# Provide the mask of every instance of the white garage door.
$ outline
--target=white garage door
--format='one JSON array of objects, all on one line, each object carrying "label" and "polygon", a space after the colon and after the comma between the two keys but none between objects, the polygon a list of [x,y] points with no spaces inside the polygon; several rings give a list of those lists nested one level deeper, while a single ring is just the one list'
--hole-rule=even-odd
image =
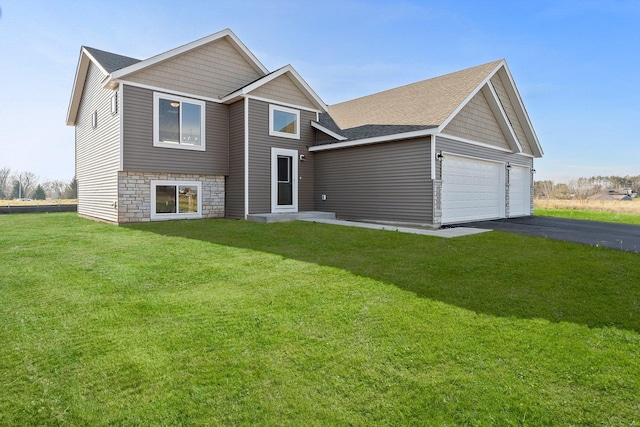
[{"label": "white garage door", "polygon": [[501,163],[456,156],[446,154],[443,159],[442,168],[442,224],[500,218],[505,216],[505,165]]},{"label": "white garage door", "polygon": [[530,172],[529,168],[516,166],[512,166],[509,173],[509,215],[510,217],[531,215],[530,186]]}]

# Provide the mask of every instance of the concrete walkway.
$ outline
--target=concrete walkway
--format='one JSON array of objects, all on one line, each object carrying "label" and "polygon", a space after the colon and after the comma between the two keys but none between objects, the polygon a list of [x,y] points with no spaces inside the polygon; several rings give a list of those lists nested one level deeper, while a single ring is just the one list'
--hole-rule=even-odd
[{"label": "concrete walkway", "polygon": [[450,238],[476,234],[486,232],[491,230],[485,229],[465,227],[450,228],[433,230],[378,224],[361,222],[318,218],[301,218],[297,220],[303,221],[348,226],[382,230],[395,231],[405,233],[416,234],[446,238]]}]

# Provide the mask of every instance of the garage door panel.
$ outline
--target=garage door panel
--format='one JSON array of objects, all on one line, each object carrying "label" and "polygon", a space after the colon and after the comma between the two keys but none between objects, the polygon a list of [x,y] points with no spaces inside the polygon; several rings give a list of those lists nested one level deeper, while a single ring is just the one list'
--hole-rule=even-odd
[{"label": "garage door panel", "polygon": [[448,223],[499,218],[504,216],[504,206],[505,202],[504,189],[504,165],[500,163],[467,158],[450,155],[446,155],[443,160],[442,169],[442,220],[444,224]]}]

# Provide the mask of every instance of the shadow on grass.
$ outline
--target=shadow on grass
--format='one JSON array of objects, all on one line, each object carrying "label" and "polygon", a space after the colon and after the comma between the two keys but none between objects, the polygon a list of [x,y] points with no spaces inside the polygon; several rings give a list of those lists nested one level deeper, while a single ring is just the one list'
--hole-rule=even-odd
[{"label": "shadow on grass", "polygon": [[615,327],[640,332],[640,260],[637,254],[531,237],[498,232],[448,239],[314,223],[299,222],[266,224],[226,220],[201,220],[149,223],[124,226],[129,229],[197,240],[228,246],[266,252],[301,261],[343,269],[353,273],[393,285],[417,295],[488,315],[507,317],[547,319],[552,322],[569,322],[595,327]]}]

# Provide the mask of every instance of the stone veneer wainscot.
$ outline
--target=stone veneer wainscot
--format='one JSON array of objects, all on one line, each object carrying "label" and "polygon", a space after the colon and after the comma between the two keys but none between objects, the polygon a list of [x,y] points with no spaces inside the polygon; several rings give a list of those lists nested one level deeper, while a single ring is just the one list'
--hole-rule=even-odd
[{"label": "stone veneer wainscot", "polygon": [[124,223],[147,222],[151,220],[151,180],[198,181],[202,183],[202,218],[224,218],[225,196],[225,180],[224,176],[165,173],[139,172],[122,172],[118,172],[118,223]]}]

